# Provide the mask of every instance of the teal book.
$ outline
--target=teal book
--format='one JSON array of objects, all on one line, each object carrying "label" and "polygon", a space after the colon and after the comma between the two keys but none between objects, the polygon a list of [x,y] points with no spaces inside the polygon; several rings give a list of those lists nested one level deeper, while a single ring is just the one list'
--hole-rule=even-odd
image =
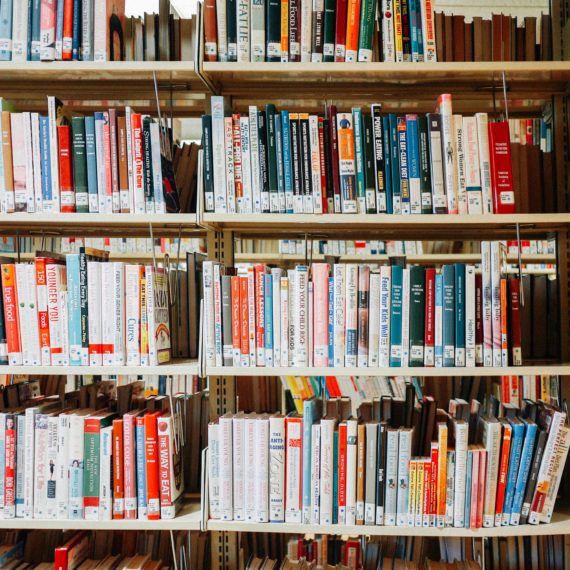
[{"label": "teal book", "polygon": [[96,149],[95,128],[95,119],[92,115],[85,117],[86,162],[87,162],[87,181],[89,200],[89,212],[98,212],[98,192],[97,169]]},{"label": "teal book", "polygon": [[66,254],[67,291],[68,309],[68,329],[69,343],[70,363],[73,367],[81,365],[82,340],[81,321],[80,288],[80,254]]},{"label": "teal book", "polygon": [[358,213],[366,213],[366,197],[365,190],[364,167],[364,155],[362,113],[361,108],[353,108],[352,110],[354,129],[355,161],[356,169],[356,190],[358,209]]},{"label": "teal book", "polygon": [[537,437],[537,425],[532,421],[528,419],[524,422],[526,427],[517,477],[510,518],[510,524],[515,526],[519,524],[524,495],[529,475]]},{"label": "teal book", "polygon": [[338,522],[339,489],[339,478],[338,461],[339,449],[338,451],[339,443],[339,438],[338,427],[334,430],[333,449],[333,479],[332,516],[333,524],[337,524]]},{"label": "teal book", "polygon": [[409,317],[410,321],[409,325],[410,343],[410,366],[424,366],[425,328],[425,266],[413,266],[410,270],[410,313]]},{"label": "teal book", "polygon": [[323,62],[333,62],[334,60],[335,39],[336,23],[336,0],[325,0],[324,5],[324,21],[323,28],[324,26],[323,41]]},{"label": "teal book", "polygon": [[274,104],[266,104],[267,135],[268,177],[269,185],[270,213],[277,213],[280,211],[279,200],[278,175],[277,168],[277,148],[275,124],[276,109]]},{"label": "teal book", "polygon": [[311,519],[311,464],[312,442],[312,426],[317,419],[316,415],[317,407],[317,401],[313,398],[303,401],[303,432],[302,463],[303,467],[302,494],[302,519],[304,524],[309,524]]},{"label": "teal book", "polygon": [[471,503],[472,489],[472,480],[473,476],[472,472],[473,468],[473,450],[468,450],[467,458],[466,477],[465,495],[464,512],[464,528],[469,528],[470,526]]},{"label": "teal book", "polygon": [[403,276],[403,267],[395,265],[392,268],[391,300],[390,315],[390,367],[400,367],[402,356],[402,330]]},{"label": "teal book", "polygon": [[455,363],[455,269],[454,265],[444,265],[442,268],[443,282],[442,286],[443,290],[443,367],[454,367]]},{"label": "teal book", "polygon": [[525,429],[525,424],[518,418],[513,418],[509,420],[512,427],[511,446],[504,503],[503,507],[502,526],[510,525],[511,516],[516,488],[517,478],[521,458]]},{"label": "teal book", "polygon": [[465,351],[466,341],[465,318],[465,277],[466,271],[465,264],[459,263],[455,265],[455,366],[465,366]]}]

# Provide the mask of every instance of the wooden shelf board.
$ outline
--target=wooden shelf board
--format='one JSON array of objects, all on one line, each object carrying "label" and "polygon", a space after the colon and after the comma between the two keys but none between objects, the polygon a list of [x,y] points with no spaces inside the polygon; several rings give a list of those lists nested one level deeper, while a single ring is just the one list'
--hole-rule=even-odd
[{"label": "wooden shelf board", "polygon": [[551,524],[508,526],[475,529],[459,528],[444,528],[426,527],[418,528],[395,526],[329,525],[308,525],[289,523],[251,523],[239,521],[232,521],[208,520],[207,525],[208,531],[263,532],[293,534],[317,534],[359,536],[416,536],[441,538],[446,537],[469,537],[473,538],[492,537],[555,535],[570,534],[570,515],[566,513],[555,513]]},{"label": "wooden shelf board", "polygon": [[195,360],[178,359],[180,360],[174,360],[169,363],[156,366],[10,366],[6,365],[0,366],[0,375],[10,375],[14,374],[23,375],[50,375],[54,376],[74,374],[75,375],[198,375],[198,362]]},{"label": "wooden shelf board", "polygon": [[570,364],[538,364],[515,367],[448,367],[444,368],[426,367],[401,367],[379,368],[357,367],[340,367],[336,368],[322,367],[216,367],[206,366],[206,374],[210,376],[410,376],[439,377],[482,376],[523,375],[570,375]]},{"label": "wooden shelf board", "polygon": [[473,239],[492,239],[498,237],[506,237],[516,239],[516,224],[519,224],[521,234],[525,235],[550,231],[562,228],[570,224],[570,213],[554,214],[478,215],[403,215],[373,214],[228,214],[204,213],[202,222],[205,227],[212,230],[231,230],[243,237],[269,235],[273,237],[282,235],[316,238],[330,236],[348,239],[352,237],[363,239],[370,234],[375,239],[389,238],[394,239],[417,239],[420,234],[424,240],[439,236],[443,239],[452,239],[457,240],[469,237]]},{"label": "wooden shelf board", "polygon": [[183,505],[177,517],[170,520],[109,520],[105,521],[71,520],[23,519],[19,518],[5,519],[0,519],[0,529],[24,529],[85,530],[114,530],[118,531],[127,530],[200,530],[201,521],[200,502],[190,502]]},{"label": "wooden shelf board", "polygon": [[150,237],[150,228],[151,224],[155,237],[178,236],[180,231],[182,236],[192,236],[205,235],[205,231],[197,225],[196,214],[83,214],[72,213],[43,214],[14,213],[12,214],[0,214],[0,235],[12,235],[65,236],[75,236],[82,235],[110,237],[115,236],[127,236]]}]

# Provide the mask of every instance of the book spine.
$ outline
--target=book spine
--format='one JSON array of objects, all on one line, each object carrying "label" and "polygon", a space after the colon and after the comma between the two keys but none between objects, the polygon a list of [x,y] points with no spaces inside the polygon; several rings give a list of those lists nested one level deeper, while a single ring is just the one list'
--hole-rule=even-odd
[{"label": "book spine", "polygon": [[410,269],[405,267],[403,271],[402,294],[402,313],[401,317],[402,327],[402,350],[401,367],[408,367],[410,359]]},{"label": "book spine", "polygon": [[301,62],[311,62],[311,57],[313,23],[312,0],[301,0],[300,26],[301,50]]},{"label": "book spine", "polygon": [[408,150],[407,125],[405,117],[397,117],[397,124],[398,149],[399,161],[399,172],[401,203],[401,214],[411,214],[411,201],[409,179],[409,166],[408,159],[409,159]]},{"label": "book spine", "polygon": [[[14,2],[12,8],[12,27],[11,31],[12,41],[12,53],[11,60],[15,62],[22,62],[27,60],[28,52],[28,19],[30,12],[28,2]],[[4,34],[0,35],[0,56],[5,48],[1,44],[4,38]],[[3,28],[0,25],[0,30]]]},{"label": "book spine", "polygon": [[486,113],[476,113],[478,146],[480,167],[480,175],[482,190],[483,210],[483,214],[494,213],[492,184],[491,179],[490,151],[489,136],[489,130],[488,117]]},{"label": "book spine", "polygon": [[10,519],[15,518],[16,514],[15,491],[16,447],[16,441],[15,416],[10,412],[5,415],[5,439],[4,474],[4,507],[2,511],[3,518]]},{"label": "book spine", "polygon": [[302,517],[302,488],[301,484],[302,478],[302,420],[299,418],[286,418],[286,468],[285,491],[285,522],[301,523]]},{"label": "book spine", "polygon": [[455,325],[456,321],[455,308],[455,298],[456,294],[455,287],[455,267],[452,265],[443,266],[443,335],[443,367],[453,367],[455,364]]},{"label": "book spine", "polygon": [[446,186],[444,182],[443,154],[442,137],[442,122],[440,113],[430,113],[427,115],[428,123],[429,145],[430,155],[430,165],[432,186],[433,213],[448,213],[448,208],[446,192]]},{"label": "book spine", "polygon": [[418,117],[419,141],[420,182],[421,202],[421,214],[431,214],[433,211],[433,206],[431,180],[431,176],[429,148],[428,120],[426,116]]},{"label": "book spine", "polygon": [[364,524],[369,525],[374,525],[376,521],[376,488],[377,466],[377,449],[378,427],[376,423],[371,423],[366,425],[366,470]]},{"label": "book spine", "polygon": [[435,367],[443,367],[443,356],[444,352],[443,335],[443,313],[444,309],[443,300],[443,275],[438,273],[435,277],[435,297],[434,344]]},{"label": "book spine", "polygon": [[99,520],[99,514],[100,500],[99,491],[100,469],[100,442],[101,420],[98,418],[86,418],[84,422],[84,444],[83,495],[83,511],[86,520]]},{"label": "book spine", "polygon": [[4,305],[7,343],[9,363],[11,365],[23,365],[23,360],[22,347],[21,343],[17,293],[16,284],[16,272],[14,264],[2,264],[2,289]]},{"label": "book spine", "polygon": [[465,367],[476,367],[476,317],[475,313],[476,307],[475,303],[476,293],[476,289],[475,282],[476,278],[474,265],[466,265],[465,282]]},{"label": "book spine", "polygon": [[345,308],[345,353],[344,358],[346,367],[351,367],[357,366],[358,342],[358,275],[359,269],[358,265],[353,264],[349,264],[346,268]]},{"label": "book spine", "polygon": [[384,524],[388,526],[395,526],[396,522],[398,493],[398,483],[399,479],[398,475],[399,431],[392,429],[387,429],[386,474],[386,483],[387,481],[385,504]]},{"label": "book spine", "polygon": [[465,294],[466,268],[464,264],[455,264],[455,287],[454,291],[455,303],[455,366],[461,367],[465,366],[465,351],[466,341],[465,337],[466,331],[466,303]]},{"label": "book spine", "polygon": [[335,504],[334,497],[334,473],[335,469],[334,460],[334,443],[335,423],[335,419],[322,419],[320,426],[321,435],[320,446],[320,459],[319,463],[320,467],[320,507],[319,520],[320,524],[333,524],[333,519],[334,515],[333,510]]},{"label": "book spine", "polygon": [[499,242],[492,241],[490,245],[491,298],[491,314],[492,336],[492,358],[493,366],[501,367],[502,363],[501,338],[502,337],[501,322],[501,256],[501,246]]},{"label": "book spine", "polygon": [[369,325],[368,336],[369,344],[368,363],[370,367],[379,367],[380,329],[380,298],[381,276],[376,273],[370,273],[370,280],[369,307]]},{"label": "book spine", "polygon": [[137,437],[136,430],[136,419],[134,415],[125,415],[123,418],[123,446],[124,468],[124,519],[137,519],[137,455],[137,448],[136,441]]},{"label": "book spine", "polygon": [[250,62],[250,4],[249,0],[238,0],[237,5],[237,62]]},{"label": "book spine", "polygon": [[[232,441],[233,457],[233,512],[234,520],[245,520],[244,504],[245,476],[244,452],[245,440],[245,418],[241,415],[237,415],[233,417]],[[273,485],[277,484],[276,480],[271,481],[272,473],[270,470],[269,495],[270,508],[276,498],[271,496],[272,490],[278,490]],[[270,431],[269,453],[271,458],[271,448],[272,442],[271,438],[275,431]],[[283,451],[283,455],[282,459],[284,459],[284,432],[281,444]],[[279,466],[275,464],[276,474]],[[272,425],[276,427],[274,424],[270,424],[270,430]]]},{"label": "book spine", "polygon": [[392,266],[391,285],[390,318],[390,366],[401,367],[403,350],[402,341],[402,329],[403,289],[403,268],[396,266]]},{"label": "book spine", "polygon": [[408,430],[400,430],[399,435],[398,458],[398,476],[397,505],[397,526],[406,526],[408,507],[408,495],[409,473],[408,464],[411,458],[412,432]]},{"label": "book spine", "polygon": [[336,264],[334,267],[334,316],[334,367],[341,367],[345,365],[345,310],[346,266],[343,264]]},{"label": "book spine", "polygon": [[468,424],[463,422],[455,422],[455,469],[454,478],[453,511],[453,527],[464,527],[465,523],[465,504],[467,469]]},{"label": "book spine", "polygon": [[101,428],[100,445],[100,470],[99,491],[100,503],[99,520],[112,520],[112,514],[112,435],[113,427],[109,425]]},{"label": "book spine", "polygon": [[458,213],[464,215],[468,213],[468,205],[466,185],[465,134],[462,115],[453,115],[452,119],[453,125],[453,131],[456,154],[456,170],[455,174],[456,180],[456,185],[458,196]]},{"label": "book spine", "polygon": [[406,115],[405,121],[406,123],[406,145],[408,157],[408,164],[410,209],[410,213],[415,214],[422,214],[421,176],[420,167],[419,127],[417,115]]},{"label": "book spine", "polygon": [[69,457],[68,461],[69,469],[69,490],[68,511],[69,519],[76,520],[84,518],[84,469],[86,465],[85,442],[85,424],[83,416],[75,415],[71,415],[69,419]]},{"label": "book spine", "polygon": [[112,505],[113,519],[123,519],[125,516],[125,498],[124,462],[123,419],[115,419],[113,422],[113,449],[112,453],[113,463],[113,501]]},{"label": "book spine", "polygon": [[488,127],[491,182],[494,213],[503,214],[515,214],[515,197],[513,187],[513,173],[510,138],[508,121],[500,121],[498,122],[489,123]]},{"label": "book spine", "polygon": [[380,306],[379,325],[380,329],[379,336],[379,367],[386,367],[390,366],[391,349],[390,350],[391,338],[391,296],[392,292],[391,277],[391,268],[388,266],[382,266],[380,270]]},{"label": "book spine", "polygon": [[477,126],[477,121],[475,117],[463,117],[463,126],[465,137],[465,182],[467,197],[467,210],[469,214],[483,214],[483,209],[479,149]]},{"label": "book spine", "polygon": [[342,213],[357,213],[357,198],[356,177],[355,154],[355,143],[353,123],[353,116],[349,113],[339,113],[337,116],[337,124],[338,142],[339,172],[341,203],[341,209]]},{"label": "book spine", "polygon": [[376,0],[363,0],[361,7],[359,36],[358,47],[358,62],[368,62],[372,61],[373,45],[373,35],[375,26],[376,12]]},{"label": "book spine", "polygon": [[[220,519],[221,515],[220,504],[220,478],[219,474],[220,462],[220,427],[218,423],[210,423],[208,426],[208,462],[209,508],[211,519]],[[246,501],[246,508],[248,503],[246,494],[245,503]],[[246,435],[246,447],[248,444],[248,439]],[[246,510],[246,520],[250,520],[248,517]],[[253,437],[250,445],[253,447]]]},{"label": "book spine", "polygon": [[484,528],[495,526],[495,508],[497,493],[498,479],[500,458],[501,436],[500,424],[493,422],[485,422],[483,432],[483,444],[487,453],[487,458],[486,493],[484,502],[483,523]]},{"label": "book spine", "polygon": [[270,425],[269,438],[269,522],[285,522],[285,420],[281,417],[271,417],[269,420]]}]

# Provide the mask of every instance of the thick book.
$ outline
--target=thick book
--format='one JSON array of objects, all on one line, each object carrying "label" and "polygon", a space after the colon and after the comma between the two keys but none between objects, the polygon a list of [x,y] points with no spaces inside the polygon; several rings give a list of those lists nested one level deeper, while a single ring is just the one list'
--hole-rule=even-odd
[{"label": "thick book", "polygon": [[509,129],[509,125],[507,121],[489,122],[489,148],[493,204],[494,213],[501,214],[515,214],[515,200],[513,186],[513,177]]}]

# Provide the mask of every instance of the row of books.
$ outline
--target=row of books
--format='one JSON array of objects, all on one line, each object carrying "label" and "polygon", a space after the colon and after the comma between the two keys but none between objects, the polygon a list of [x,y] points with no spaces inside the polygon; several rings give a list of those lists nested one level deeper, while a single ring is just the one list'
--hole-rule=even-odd
[{"label": "row of books", "polygon": [[226,414],[209,425],[209,496],[210,518],[259,522],[334,525],[381,525],[413,527],[447,527],[476,528],[550,522],[570,444],[570,433],[565,410],[527,399],[523,410],[503,402],[500,416],[490,400],[482,406],[478,401],[450,400],[447,412],[438,408],[434,397],[425,396],[415,405],[415,389],[410,383],[402,414],[392,414],[392,399],[386,398],[362,407],[355,418],[341,400],[328,400],[324,410],[319,400],[305,400],[303,414]]},{"label": "row of books", "polygon": [[[119,116],[114,108],[91,116],[67,116],[60,101],[53,97],[48,97],[48,116],[43,116],[38,113],[2,111],[1,127],[4,144],[0,159],[0,199],[3,212],[130,213],[160,213],[181,211],[170,151],[170,133],[150,117],[141,115],[126,107],[124,116]],[[189,166],[186,159],[183,166]]]},{"label": "row of books", "polygon": [[[125,0],[54,0],[50,2],[33,1],[28,3],[17,0],[6,0],[2,5],[0,21],[0,60],[17,62],[34,61],[69,61],[73,60],[102,62],[128,59],[152,61],[192,60],[194,55],[193,45],[196,35],[196,20],[175,18],[171,12],[170,0],[160,3],[159,13],[145,15],[144,32],[141,19],[125,18]],[[133,32],[138,23],[141,27],[141,33]],[[137,49],[139,34],[142,51]]]},{"label": "row of books", "polygon": [[508,121],[490,121],[486,112],[468,116],[453,114],[451,95],[440,95],[435,113],[406,115],[384,114],[380,104],[371,105],[369,113],[357,106],[350,112],[338,112],[335,105],[328,107],[326,116],[277,110],[273,104],[268,104],[264,111],[250,105],[248,115],[227,112],[223,96],[212,97],[211,115],[202,116],[203,131],[205,211],[224,213],[313,213],[466,214],[515,213],[515,197]]},{"label": "row of books", "polygon": [[382,265],[376,272],[367,265],[313,263],[311,267],[299,266],[286,272],[259,264],[235,273],[214,262],[204,262],[205,352],[207,366],[372,367],[431,366],[442,367],[522,365],[520,311],[520,281],[517,277],[505,278],[501,273],[501,242],[483,242],[482,270],[479,274],[472,265],[460,264],[443,265],[440,270],[418,266]]}]

